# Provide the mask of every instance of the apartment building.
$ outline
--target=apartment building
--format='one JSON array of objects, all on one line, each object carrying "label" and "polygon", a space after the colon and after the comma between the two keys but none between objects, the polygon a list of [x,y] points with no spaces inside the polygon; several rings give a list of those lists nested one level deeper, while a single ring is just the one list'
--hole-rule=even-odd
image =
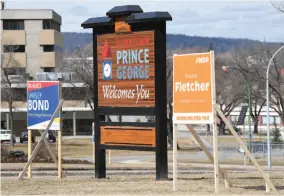
[{"label": "apartment building", "polygon": [[59,57],[59,53],[62,49],[63,45],[63,37],[60,32],[60,29],[62,22],[61,16],[52,10],[50,9],[4,9],[3,5],[1,12],[1,62],[3,67],[11,68],[9,74],[24,73],[28,74],[30,77],[34,78],[37,73],[42,72],[52,72],[57,65]]}]

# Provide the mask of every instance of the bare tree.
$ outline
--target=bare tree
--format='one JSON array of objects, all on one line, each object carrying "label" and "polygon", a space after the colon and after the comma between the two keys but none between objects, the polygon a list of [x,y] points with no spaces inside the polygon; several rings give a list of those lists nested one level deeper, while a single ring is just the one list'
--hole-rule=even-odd
[{"label": "bare tree", "polygon": [[[92,54],[91,47],[87,46],[84,48],[82,48],[78,46],[77,50],[73,53],[68,55],[69,54],[64,54],[64,56],[61,61],[62,66],[61,67],[66,69],[67,66],[69,71],[73,73],[74,73],[74,80],[70,80],[69,83],[74,87],[76,87],[76,83],[83,83],[83,87],[85,92],[84,102],[87,103],[84,105],[89,105],[92,110],[94,110],[93,103],[94,94],[93,73],[93,61],[87,54]],[[72,93],[70,90],[69,93],[71,92]]]},{"label": "bare tree", "polygon": [[284,1],[270,1],[270,2],[272,5],[274,7],[281,12],[283,12],[284,14]]},{"label": "bare tree", "polygon": [[251,49],[237,48],[234,52],[234,64],[241,73],[248,83],[249,82],[251,85],[251,112],[250,114],[252,118],[254,125],[254,133],[258,133],[258,127],[260,114],[266,102],[265,95],[265,76],[267,66],[269,59],[269,53],[265,43],[259,43],[250,48]]},{"label": "bare tree", "polygon": [[[230,53],[224,53],[216,56],[215,65],[216,80],[215,78],[216,86],[216,101],[222,111],[227,118],[231,113],[243,100],[245,89],[245,84],[239,72],[234,70],[228,71],[228,72],[224,70],[224,66],[233,66],[231,57],[232,58]],[[217,124],[219,132],[219,134],[224,135],[225,133],[225,123],[217,113],[217,116],[219,121]]]},{"label": "bare tree", "polygon": [[[1,92],[1,98],[2,96],[1,102],[6,102],[8,103],[9,117],[9,122],[11,133],[11,135],[10,142],[13,147],[15,142],[13,137],[14,133],[14,116],[13,111],[15,108],[15,104],[14,104],[16,100],[22,100],[24,96],[22,93],[19,93],[16,88],[13,87],[13,84],[10,77],[11,73],[13,74],[22,75],[23,77],[23,72],[20,67],[20,64],[15,60],[14,55],[11,51],[11,53],[2,53],[1,56]],[[25,79],[25,77],[22,78]]]},{"label": "bare tree", "polygon": [[79,58],[78,59],[77,64],[75,61],[75,64],[74,71],[79,80],[83,82],[85,86],[86,93],[85,102],[87,102],[91,108],[93,111],[94,109],[93,105],[94,95],[94,82],[93,77],[94,79],[93,70],[93,64],[91,59],[90,61],[86,55],[86,54],[90,53],[91,48],[89,47],[82,49],[79,46],[77,50],[75,56]]}]

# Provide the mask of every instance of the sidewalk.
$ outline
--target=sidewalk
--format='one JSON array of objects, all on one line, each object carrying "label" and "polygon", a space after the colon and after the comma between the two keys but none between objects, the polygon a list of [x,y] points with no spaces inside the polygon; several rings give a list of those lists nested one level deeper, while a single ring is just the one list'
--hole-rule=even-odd
[{"label": "sidewalk", "polygon": [[[145,162],[141,163],[121,164],[118,164],[120,163],[107,164],[107,169],[114,170],[154,170],[155,168],[155,163],[151,162]],[[213,164],[195,163],[178,163],[178,169],[194,168],[197,169],[212,169],[213,171]],[[94,168],[94,164],[63,164],[63,169],[68,170],[93,170]],[[1,171],[21,171],[24,167],[26,163],[1,163]],[[254,171],[258,170],[253,166],[251,165],[247,165],[245,169],[243,165],[241,165],[240,165],[221,164],[220,167],[227,170],[239,170],[250,171]],[[56,164],[52,163],[33,163],[33,170],[57,170]],[[284,166],[273,166],[271,171],[279,171],[284,172]],[[172,170],[172,163],[169,163],[169,170]],[[266,167],[260,167],[265,170],[266,170]]]}]

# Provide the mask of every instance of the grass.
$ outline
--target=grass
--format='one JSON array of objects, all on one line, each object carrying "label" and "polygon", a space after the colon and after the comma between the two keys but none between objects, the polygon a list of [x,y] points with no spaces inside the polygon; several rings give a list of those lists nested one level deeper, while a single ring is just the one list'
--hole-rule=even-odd
[{"label": "grass", "polygon": [[[75,157],[81,157],[92,156],[93,152],[93,144],[91,139],[70,139],[66,140],[62,140],[62,156]],[[120,155],[149,154],[153,154],[154,152],[134,151],[129,151],[113,150],[111,155]],[[9,146],[9,150],[21,150],[25,152],[27,155],[28,151],[28,145],[29,144],[26,143],[22,144],[16,144],[13,146],[15,147]],[[57,152],[57,143],[49,143],[53,151],[53,152]],[[41,144],[44,145],[46,144]]]},{"label": "grass", "polygon": [[[70,139],[62,141],[62,152],[63,156],[74,157],[74,158],[83,157],[91,157],[93,153],[93,145],[91,139],[83,139]],[[177,153],[182,154],[189,154],[196,153],[196,151],[200,152],[199,151],[196,146],[191,139],[183,138],[178,140],[181,150]],[[111,150],[111,156],[116,156],[123,155],[121,156],[136,155],[154,155],[154,152],[137,151],[115,150]],[[188,158],[186,159],[179,159],[179,162],[188,163],[210,163],[207,158],[197,159]],[[241,158],[234,159],[230,159],[220,160],[220,164],[236,164],[243,165],[245,161]],[[17,144],[13,147],[9,147],[10,150],[23,150],[27,155],[27,143],[22,144]],[[231,144],[238,144],[232,142],[236,140],[234,138],[220,137],[219,136],[220,144],[224,143]],[[271,160],[273,165],[284,165],[284,158],[276,159],[275,158]],[[260,165],[267,165],[267,160],[265,159],[256,159]],[[57,145],[51,142],[50,144],[52,148],[53,152],[57,152]],[[173,150],[168,150],[168,153],[171,154]],[[249,161],[247,161],[247,165],[250,165]],[[256,138],[253,140],[255,141],[258,139]],[[170,157],[169,159],[171,159],[171,155]]]},{"label": "grass", "polygon": [[[76,157],[92,156],[93,150],[93,144],[91,139],[81,138],[79,139],[67,139],[62,141],[62,152],[63,156]],[[148,154],[153,154],[154,152],[137,151],[117,150],[112,150],[112,155],[127,155]],[[28,145],[29,144],[26,143],[22,144],[15,144],[15,147],[9,146],[9,150],[23,150],[27,155],[28,151]],[[180,138],[179,141],[180,146],[183,147],[190,145],[192,148],[195,145],[192,140],[184,138]],[[57,151],[57,144],[55,143],[49,143],[54,153],[55,152]],[[41,144],[44,145],[46,144]]]}]

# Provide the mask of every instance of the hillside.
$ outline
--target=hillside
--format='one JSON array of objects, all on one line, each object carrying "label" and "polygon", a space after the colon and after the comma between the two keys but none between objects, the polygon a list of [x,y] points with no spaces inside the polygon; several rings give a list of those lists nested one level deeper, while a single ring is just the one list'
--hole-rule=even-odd
[{"label": "hillside", "polygon": [[[204,47],[208,48],[208,47],[211,42],[214,46],[215,51],[220,52],[228,51],[229,50],[238,45],[243,45],[241,46],[249,47],[256,43],[260,42],[258,41],[246,39],[238,39],[211,37],[190,36],[179,34],[168,34],[167,37],[167,47],[170,48],[175,48],[198,47]],[[87,45],[92,43],[92,35],[93,34],[89,33],[64,32],[63,34],[64,38],[64,50],[67,52],[71,52],[75,50],[78,46],[83,47]],[[278,45],[278,43],[271,43],[271,45]]]}]

